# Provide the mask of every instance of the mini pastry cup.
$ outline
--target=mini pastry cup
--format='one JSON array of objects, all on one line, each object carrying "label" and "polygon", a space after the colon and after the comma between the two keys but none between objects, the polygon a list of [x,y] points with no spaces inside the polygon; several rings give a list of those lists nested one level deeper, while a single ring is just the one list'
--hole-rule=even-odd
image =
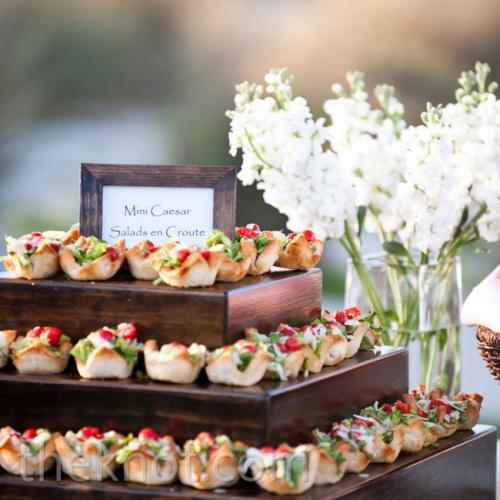
[{"label": "mini pastry cup", "polygon": [[16,336],[17,332],[16,330],[4,330],[0,332],[0,368],[3,368],[7,364],[9,356],[9,347],[14,340]]},{"label": "mini pastry cup", "polygon": [[155,246],[151,241],[147,240],[134,246],[126,251],[126,257],[131,274],[135,279],[153,281],[158,277],[158,273],[154,268],[150,258],[149,250]]},{"label": "mini pastry cup", "polygon": [[319,454],[319,460],[318,469],[315,481],[316,485],[334,484],[340,481],[346,472],[347,466],[346,456],[349,451],[350,447],[349,443],[345,442],[339,442],[333,445],[333,448],[336,452],[341,454],[344,460],[339,463],[325,450],[321,448],[318,448]]},{"label": "mini pastry cup", "polygon": [[6,269],[12,277],[33,280],[45,279],[53,277],[60,271],[59,253],[46,241],[42,241],[30,257],[30,264],[23,266],[16,265],[16,260],[9,255],[5,257],[3,263]]},{"label": "mini pastry cup", "polygon": [[289,242],[285,248],[279,251],[279,257],[276,263],[277,266],[290,269],[308,270],[317,265],[321,258],[324,247],[324,242],[320,240],[315,240],[316,250],[314,251],[303,234],[298,234]]},{"label": "mini pastry cup", "polygon": [[58,352],[54,352],[48,347],[39,342],[34,342],[29,346],[21,350],[13,351],[11,348],[11,356],[13,363],[20,374],[28,374],[45,375],[58,374],[62,372],[66,369],[69,359],[69,353],[72,347],[72,343],[67,340],[63,340],[60,344]]},{"label": "mini pastry cup", "polygon": [[12,441],[11,434],[15,431],[10,427],[4,427],[0,432],[0,466],[8,472],[12,474],[24,476],[41,476],[54,465],[56,455],[55,451],[54,436],[51,437],[38,452],[36,455],[23,455],[19,446]]},{"label": "mini pastry cup", "polygon": [[352,446],[350,446],[349,451],[345,452],[346,464],[346,472],[355,474],[360,473],[366,469],[370,463],[370,458],[367,454]]},{"label": "mini pastry cup", "polygon": [[180,267],[172,268],[162,263],[160,252],[156,252],[150,257],[154,268],[165,283],[171,286],[180,288],[201,287],[212,286],[215,282],[217,274],[222,258],[220,252],[210,252],[209,258],[205,259],[199,252],[194,252],[189,255]]},{"label": "mini pastry cup", "polygon": [[261,470],[258,464],[252,464],[250,467],[258,485],[265,490],[280,495],[291,495],[303,493],[311,488],[315,483],[319,465],[320,457],[318,449],[313,445],[305,445],[305,451],[307,454],[306,466],[303,471],[298,477],[294,486],[284,478],[278,477],[277,473],[272,469]]},{"label": "mini pastry cup", "polygon": [[348,351],[349,347],[347,339],[343,335],[339,334],[331,334],[327,336],[331,338],[331,344],[324,361],[324,366],[334,366],[338,364],[344,360],[347,356]]},{"label": "mini pastry cup", "polygon": [[237,262],[232,259],[221,251],[217,250],[221,255],[220,265],[217,274],[216,280],[223,282],[235,282],[241,280],[248,272],[252,263],[256,258],[256,249],[253,240],[249,239],[242,239],[240,245],[240,250],[244,257],[243,259]]},{"label": "mini pastry cup", "polygon": [[61,269],[72,279],[78,281],[102,281],[111,279],[119,270],[125,258],[125,240],[120,240],[114,246],[119,253],[119,257],[113,260],[112,256],[106,253],[91,262],[80,265],[75,259],[72,249],[68,246],[64,246],[59,250]]},{"label": "mini pastry cup", "polygon": [[425,444],[425,437],[424,426],[422,420],[418,418],[409,418],[406,423],[402,423],[398,426],[403,434],[403,438],[401,451],[413,453],[421,450]]},{"label": "mini pastry cup", "polygon": [[374,432],[373,439],[373,450],[371,460],[372,463],[393,463],[397,458],[402,450],[403,440],[403,433],[399,426],[392,428],[393,438],[390,443],[384,442],[382,433],[378,432]]},{"label": "mini pastry cup", "polygon": [[253,355],[252,359],[244,370],[240,370],[232,357],[229,349],[226,352],[222,353],[218,359],[214,360],[210,353],[207,357],[207,363],[205,369],[208,379],[213,383],[217,383],[226,385],[241,386],[249,387],[256,384],[264,377],[268,364],[272,357],[269,353],[258,349]]},{"label": "mini pastry cup", "polygon": [[278,260],[280,248],[279,243],[271,231],[261,231],[263,235],[271,240],[265,247],[261,253],[256,255],[255,259],[251,263],[248,272],[249,275],[261,275],[269,272]]},{"label": "mini pastry cup", "polygon": [[78,371],[81,377],[87,379],[124,379],[129,378],[135,365],[129,363],[117,352],[112,348],[105,346],[100,346],[93,350],[84,364],[79,358],[75,358]]},{"label": "mini pastry cup", "polygon": [[82,455],[78,455],[71,447],[65,437],[58,433],[54,433],[54,440],[57,452],[60,457],[63,471],[72,478],[77,478],[77,480],[96,481],[101,481],[112,475],[116,470],[118,466],[115,460],[116,455],[119,449],[118,441],[124,437],[120,434],[116,434],[116,440],[113,445],[102,454],[100,448],[96,443],[89,440],[84,443]]},{"label": "mini pastry cup", "polygon": [[[200,490],[208,490],[227,487],[231,486],[237,483],[239,479],[238,460],[228,444],[225,443],[220,445],[213,451],[209,451],[207,464],[203,464],[199,456],[194,453],[187,453],[181,460],[179,464],[178,476],[182,483]],[[190,444],[189,440],[185,446]]]},{"label": "mini pastry cup", "polygon": [[172,438],[172,450],[175,450],[167,456],[165,460],[160,460],[152,455],[143,444],[127,458],[123,465],[125,480],[148,485],[162,485],[169,484],[176,480],[177,476],[179,458],[175,444]]},{"label": "mini pastry cup", "polygon": [[181,344],[173,343],[178,348],[167,353],[159,349],[156,340],[147,340],[144,346],[144,354],[146,370],[149,377],[154,380],[179,384],[189,384],[194,382],[198,377],[205,363],[205,355],[201,356],[197,362],[193,363],[188,351],[187,347]]}]

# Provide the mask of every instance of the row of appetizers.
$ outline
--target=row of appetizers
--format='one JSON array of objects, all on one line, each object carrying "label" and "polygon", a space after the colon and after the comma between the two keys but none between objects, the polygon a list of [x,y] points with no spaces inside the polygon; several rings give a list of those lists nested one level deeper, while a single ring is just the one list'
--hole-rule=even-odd
[{"label": "row of appetizers", "polygon": [[376,321],[373,315],[363,316],[358,308],[354,307],[332,313],[324,311],[321,317],[310,324],[299,328],[283,324],[267,336],[254,329],[246,330],[247,338],[209,352],[204,345],[194,343],[188,346],[175,342],[165,344],[159,349],[156,340],[147,340],[144,345],[138,341],[136,327],[129,323],[121,323],[116,328],[104,327],[92,332],[73,346],[71,341],[59,328],[51,326],[38,326],[32,329],[24,336],[17,336],[15,330],[0,330],[0,367],[5,366],[9,357],[19,372],[25,374],[56,374],[65,370],[71,354],[75,359],[78,371],[82,377],[90,379],[101,378],[128,378],[138,360],[139,353],[143,350],[146,370],[149,377],[159,381],[182,384],[195,382],[203,367],[210,382],[238,386],[252,386],[265,377],[286,380],[298,377],[299,373],[317,373],[325,366],[334,366],[346,358],[354,356],[360,347],[371,348],[378,342]]},{"label": "row of appetizers", "polygon": [[239,281],[246,275],[261,275],[269,272],[274,265],[285,268],[306,270],[316,265],[322,256],[324,241],[317,239],[312,230],[286,235],[279,231],[262,231],[255,223],[236,228],[234,241],[221,231],[215,230],[206,240],[206,248],[184,245],[174,240],[156,246],[150,241],[144,241],[127,250],[123,239],[112,245],[94,236],[85,237],[80,235],[77,225],[66,232],[52,231],[31,233],[18,238],[6,237],[7,255],[2,258],[5,267],[14,278],[37,279],[51,278],[62,271],[73,280],[86,281],[108,280],[116,274],[126,258],[132,275],[138,280],[153,280],[156,284],[163,283],[176,287],[189,287],[212,286],[216,281],[229,282]]},{"label": "row of appetizers", "polygon": [[401,452],[416,452],[427,446],[435,445],[437,440],[449,436],[459,429],[469,429],[477,423],[483,398],[478,394],[461,393],[450,399],[438,388],[427,393],[422,385],[394,403],[381,404],[377,402],[350,418],[334,424],[329,432],[313,431],[314,442],[293,447],[283,443],[277,448],[269,447],[253,448],[240,441],[233,441],[226,435],[213,436],[207,432],[202,432],[194,439],[188,440],[181,450],[170,435],[159,435],[151,428],[142,429],[137,436],[130,434],[126,437],[112,430],[104,433],[95,427],[85,427],[76,432],[52,433],[48,430],[30,428],[20,433],[8,426],[0,430],[0,465],[10,473],[26,476],[42,476],[57,461],[64,472],[75,480],[102,480],[114,476],[118,466],[123,463],[125,480],[151,485],[170,484],[178,478],[183,484],[203,490],[233,486],[241,479],[256,482],[262,489],[279,494],[300,494],[315,485],[336,484],[346,473],[361,473],[371,463],[393,463]]}]

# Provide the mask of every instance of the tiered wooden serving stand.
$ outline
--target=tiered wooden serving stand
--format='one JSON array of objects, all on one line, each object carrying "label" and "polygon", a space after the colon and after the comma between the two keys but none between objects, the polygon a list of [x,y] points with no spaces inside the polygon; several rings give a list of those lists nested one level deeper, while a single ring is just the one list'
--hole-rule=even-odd
[{"label": "tiered wooden serving stand", "polygon": [[[56,376],[21,376],[10,367],[0,372],[0,426],[9,425],[19,428],[44,426],[54,430],[77,429],[87,424],[127,433],[148,426],[173,435],[179,444],[203,430],[226,433],[256,446],[265,444],[276,445],[283,441],[295,444],[308,439],[310,431],[317,427],[327,430],[333,421],[349,415],[376,400],[391,401],[407,390],[408,370],[407,350],[387,349],[378,354],[361,350],[356,356],[318,374],[288,382],[264,381],[254,387],[239,388],[210,384],[203,376],[197,383],[189,385],[168,385],[137,377],[125,381],[80,379],[71,363],[66,373]],[[163,286],[157,287],[122,276],[105,283],[82,283],[59,279],[33,282],[9,279],[5,274],[0,274],[0,326],[24,331],[36,324],[53,324],[63,329],[74,341],[101,326],[127,321],[137,323],[141,340],[156,338],[159,344],[174,340],[186,343],[200,342],[213,349],[242,337],[244,328],[255,326],[266,332],[281,322],[302,325],[317,317],[321,309],[322,274],[318,269],[307,272],[277,272],[261,277],[249,277],[235,284],[220,284],[204,289],[178,290]],[[426,449],[416,454],[402,454],[393,465],[371,465],[362,475],[346,475],[337,486],[315,487],[300,497],[307,499],[334,498],[494,498],[495,480],[495,434],[492,428],[478,425],[473,431],[457,433],[449,439],[442,440],[438,449]],[[36,497],[77,500],[95,498],[116,499],[144,497],[151,498],[277,498],[246,482],[224,491],[202,492],[178,484],[155,487],[112,481],[82,483],[48,473],[44,479],[27,480],[0,471],[0,499],[23,499]]]}]

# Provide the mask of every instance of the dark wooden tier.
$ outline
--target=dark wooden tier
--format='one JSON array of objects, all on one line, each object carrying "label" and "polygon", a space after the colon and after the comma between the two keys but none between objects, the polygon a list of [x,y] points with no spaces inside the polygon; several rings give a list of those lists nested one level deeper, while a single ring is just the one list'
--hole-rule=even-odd
[{"label": "dark wooden tier", "polygon": [[133,322],[138,325],[141,338],[156,338],[159,342],[176,341],[187,343],[198,342],[213,348],[232,342],[240,338],[244,329],[248,327],[257,327],[263,331],[269,331],[281,322],[302,325],[319,316],[321,305],[322,273],[318,268],[305,272],[278,271],[259,277],[247,277],[236,283],[218,283],[208,288],[177,289],[166,286],[155,286],[148,282],[134,280],[125,276],[104,282],[75,282],[63,278],[59,279],[32,281],[9,279],[5,273],[0,273],[0,328],[10,328],[24,331],[38,324],[59,326],[73,339],[81,338],[102,325],[113,326],[118,322]]},{"label": "dark wooden tier", "polygon": [[[346,475],[338,484],[331,486],[317,486],[302,495],[291,497],[306,500],[354,499],[359,500],[404,498],[408,500],[440,500],[444,499],[465,500],[495,500],[495,467],[496,435],[493,427],[478,425],[471,431],[460,431],[449,438],[441,440],[438,449],[426,449],[414,454],[402,454],[393,465],[370,465],[363,475]],[[81,500],[94,499],[114,500],[143,498],[215,499],[238,500],[252,498],[272,500],[279,497],[262,491],[253,484],[243,482],[235,487],[217,492],[202,492],[177,484],[165,486],[146,486],[137,484],[111,481],[84,483],[65,478],[57,481],[54,475],[41,480],[27,481],[2,471],[0,475],[0,498],[7,500],[41,498]]]},{"label": "dark wooden tier", "polygon": [[47,426],[53,429],[76,429],[86,425],[94,425],[106,429],[113,429],[127,433],[151,426],[159,431],[172,434],[181,441],[192,437],[201,431],[223,432],[254,445],[277,444],[286,440],[294,444],[309,438],[309,432],[318,426],[327,429],[334,420],[345,417],[376,400],[394,400],[407,389],[407,351],[403,349],[388,349],[388,353],[377,355],[365,350],[335,367],[325,369],[318,374],[288,382],[266,380],[253,387],[242,388],[211,384],[204,379],[193,385],[171,385],[135,379],[122,381],[104,380],[85,380],[67,373],[59,376],[24,376],[9,370],[0,372],[0,393],[2,397],[2,408],[0,414],[0,426],[9,424],[19,428]]}]

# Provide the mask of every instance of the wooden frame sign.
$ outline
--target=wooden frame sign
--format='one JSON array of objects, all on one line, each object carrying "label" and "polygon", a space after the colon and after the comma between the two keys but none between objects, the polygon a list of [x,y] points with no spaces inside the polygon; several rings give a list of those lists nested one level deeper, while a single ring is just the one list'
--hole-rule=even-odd
[{"label": "wooden frame sign", "polygon": [[128,247],[145,240],[160,244],[173,237],[186,244],[204,245],[204,240],[215,227],[232,236],[236,220],[236,166],[194,166],[103,164],[81,164],[81,190],[80,225],[82,235],[95,235],[113,244],[124,238]]}]

